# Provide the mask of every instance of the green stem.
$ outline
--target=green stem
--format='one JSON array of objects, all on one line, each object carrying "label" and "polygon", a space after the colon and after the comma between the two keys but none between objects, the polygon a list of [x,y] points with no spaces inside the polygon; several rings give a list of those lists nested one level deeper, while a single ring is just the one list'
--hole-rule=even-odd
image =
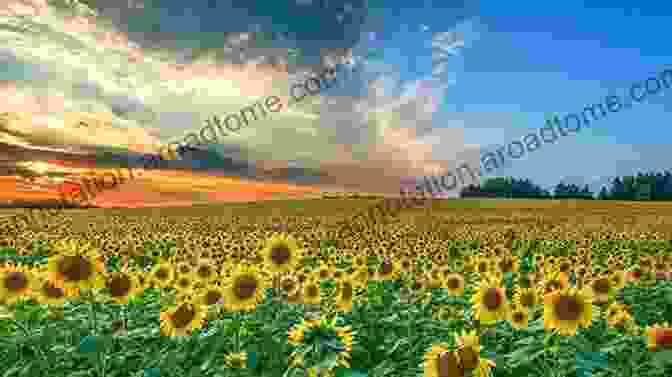
[{"label": "green stem", "polygon": [[240,352],[240,328],[242,324],[241,319],[241,315],[238,311],[234,314],[235,318],[235,330],[234,345],[235,353],[236,353]]}]

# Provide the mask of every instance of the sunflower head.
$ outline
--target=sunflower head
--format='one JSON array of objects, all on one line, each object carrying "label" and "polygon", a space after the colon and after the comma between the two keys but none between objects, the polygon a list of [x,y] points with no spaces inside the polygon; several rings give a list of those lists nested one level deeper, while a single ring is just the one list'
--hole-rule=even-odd
[{"label": "sunflower head", "polygon": [[456,273],[448,273],[445,278],[445,286],[449,295],[454,296],[461,296],[464,291],[465,283],[464,279],[460,274]]},{"label": "sunflower head", "polygon": [[466,369],[473,369],[477,367],[481,348],[479,337],[474,329],[470,332],[464,332],[460,335],[456,337],[456,343],[458,347],[457,354],[461,364]]},{"label": "sunflower head", "polygon": [[500,287],[492,280],[485,279],[480,282],[478,291],[470,298],[476,318],[485,324],[491,324],[499,320],[506,320],[509,309],[506,294],[504,288]]},{"label": "sunflower head", "polygon": [[529,320],[529,310],[522,307],[517,306],[513,308],[510,314],[509,321],[514,329],[519,329],[526,328],[528,324]]},{"label": "sunflower head", "polygon": [[524,288],[517,291],[514,297],[514,302],[519,306],[527,310],[531,310],[538,304],[539,298],[537,290],[533,288]]},{"label": "sunflower head", "polygon": [[160,327],[162,334],[170,336],[184,336],[188,335],[194,330],[201,327],[206,317],[207,313],[201,305],[189,302],[184,302],[169,311],[161,312],[160,317],[161,323]]},{"label": "sunflower head", "polygon": [[438,344],[433,344],[423,357],[424,361],[423,363],[424,375],[426,377],[449,377],[456,376],[460,377],[464,375],[464,369],[461,365],[459,358],[456,352],[451,352],[448,345],[445,343],[436,343]]},{"label": "sunflower head", "polygon": [[262,302],[264,298],[266,283],[257,269],[246,265],[242,265],[233,271],[226,284],[224,301],[227,308],[232,311],[247,311],[254,310],[258,304]]},{"label": "sunflower head", "polygon": [[104,260],[100,254],[86,244],[79,246],[73,241],[66,243],[71,246],[68,248],[61,246],[56,248],[60,253],[53,255],[48,258],[48,272],[50,281],[55,285],[60,287],[75,288],[104,288],[104,283],[103,274],[105,270]]},{"label": "sunflower head", "polygon": [[320,281],[316,279],[312,279],[305,282],[303,286],[303,300],[304,304],[315,305],[319,304],[321,301],[321,296]]},{"label": "sunflower head", "polygon": [[303,249],[300,249],[296,240],[290,235],[282,233],[271,236],[266,242],[262,252],[264,261],[270,272],[275,273],[289,272],[295,269],[300,263],[303,256]]},{"label": "sunflower head", "polygon": [[579,327],[587,327],[591,325],[593,317],[592,306],[592,298],[588,292],[584,290],[578,290],[574,288],[570,288],[553,292],[545,296],[544,301],[544,323],[546,328],[551,329],[557,329],[561,335],[575,335]]},{"label": "sunflower head", "polygon": [[36,277],[33,271],[27,268],[19,267],[10,265],[10,266],[3,268],[3,270],[0,274],[0,300],[3,300],[7,304],[11,305],[21,299],[29,299],[36,284]]},{"label": "sunflower head", "polygon": [[667,323],[663,323],[665,324],[651,326],[646,328],[645,333],[648,340],[647,347],[649,351],[657,351],[663,349],[672,349],[672,327]]},{"label": "sunflower head", "polygon": [[175,268],[170,264],[166,262],[162,262],[156,264],[152,269],[149,274],[151,283],[156,286],[162,288],[168,288],[174,279],[175,275]]},{"label": "sunflower head", "polygon": [[131,297],[139,295],[144,289],[138,280],[137,275],[124,269],[123,271],[109,273],[105,277],[105,287],[109,295],[110,299],[116,303],[122,304],[127,303],[130,298]]}]

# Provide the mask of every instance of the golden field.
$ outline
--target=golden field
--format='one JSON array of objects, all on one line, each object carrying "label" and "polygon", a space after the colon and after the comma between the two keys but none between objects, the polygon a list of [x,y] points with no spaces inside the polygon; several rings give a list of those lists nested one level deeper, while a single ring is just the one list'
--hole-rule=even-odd
[{"label": "golden field", "polygon": [[397,217],[350,221],[353,215],[376,203],[373,199],[314,199],[180,208],[72,209],[37,217],[27,223],[7,220],[17,209],[0,212],[0,244],[8,261],[0,270],[0,346],[0,365],[8,365],[6,376],[319,376],[583,376],[669,376],[672,368],[672,223],[672,204],[610,201],[436,200],[424,208],[404,209]]}]

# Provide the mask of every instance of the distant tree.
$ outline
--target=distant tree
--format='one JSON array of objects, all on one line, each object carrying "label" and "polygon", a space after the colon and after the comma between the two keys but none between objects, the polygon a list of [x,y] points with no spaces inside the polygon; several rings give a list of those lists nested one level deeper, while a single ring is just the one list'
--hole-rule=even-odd
[{"label": "distant tree", "polygon": [[601,189],[599,194],[598,195],[598,199],[601,200],[606,200],[610,199],[609,194],[606,188],[606,187],[603,186]]}]

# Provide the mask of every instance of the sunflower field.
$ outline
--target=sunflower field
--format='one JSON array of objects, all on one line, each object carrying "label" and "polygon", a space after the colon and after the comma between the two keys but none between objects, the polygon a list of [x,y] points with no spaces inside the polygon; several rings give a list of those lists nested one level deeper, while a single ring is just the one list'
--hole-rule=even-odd
[{"label": "sunflower field", "polygon": [[357,219],[335,231],[335,223],[346,224],[354,212],[371,204],[367,199],[306,200],[303,204],[277,202],[173,209],[66,210],[33,224],[0,222],[0,371],[0,376],[116,377],[205,376],[482,377],[519,376],[668,377],[672,375],[672,208],[659,203],[492,201],[433,201],[428,207],[407,209],[391,220]]}]

